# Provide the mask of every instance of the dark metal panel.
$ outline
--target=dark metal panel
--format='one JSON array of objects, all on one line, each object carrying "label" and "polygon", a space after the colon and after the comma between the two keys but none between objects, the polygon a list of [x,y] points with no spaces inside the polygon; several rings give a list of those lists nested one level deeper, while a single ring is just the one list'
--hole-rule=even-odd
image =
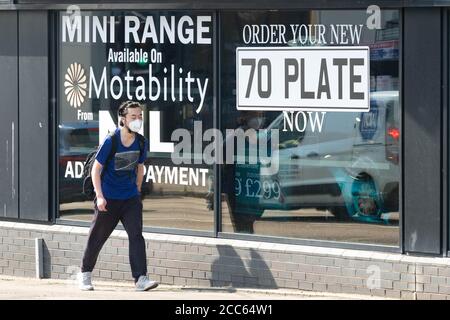
[{"label": "dark metal panel", "polygon": [[[420,6],[442,6],[449,5],[450,1],[436,0],[379,0],[375,2],[371,0],[361,0],[357,1],[351,0],[265,0],[253,0],[249,1],[233,0],[173,0],[169,1],[155,0],[135,0],[131,1],[117,0],[98,0],[94,1],[86,0],[79,0],[75,4],[91,4],[93,3],[105,6],[109,4],[120,3],[143,4],[150,4],[163,6],[169,4],[181,4],[193,7],[225,8],[230,7],[235,8],[239,8],[251,6],[258,8],[276,8],[277,6],[289,8],[296,7],[312,7],[310,8],[320,7],[324,8],[329,7],[339,8],[348,7],[366,7],[375,4],[381,7],[393,6],[400,7],[407,6],[411,7]],[[52,4],[73,4],[72,0],[16,0],[15,4],[31,4],[35,5]]]},{"label": "dark metal panel", "polygon": [[[156,0],[135,0],[131,1],[119,0],[100,0],[94,1],[82,0],[75,3],[82,9],[90,10],[137,9],[205,9],[209,10],[214,9],[268,9],[272,10],[281,9],[349,9],[353,8],[364,9],[371,5],[375,4],[382,8],[421,7],[429,7],[450,6],[450,1],[446,0],[380,0],[375,3],[371,0],[300,0],[251,0],[247,1],[235,0],[172,0],[168,1]],[[69,6],[75,4],[70,0],[40,0],[36,1],[32,0],[19,0],[9,4],[4,4],[0,1],[0,10],[48,10],[53,9],[60,10],[64,10]]]},{"label": "dark metal panel", "polygon": [[[220,15],[216,10],[214,18],[214,30],[213,34],[214,52],[213,63],[214,85],[214,128],[221,130],[221,86],[220,47]],[[221,189],[222,189],[221,182],[221,164],[214,164],[214,216],[214,234],[216,238],[219,232],[221,232],[222,224],[222,212],[221,208],[222,204]],[[220,150],[221,146],[216,144],[216,150]],[[215,143],[219,143],[216,140]]]},{"label": "dark metal panel", "polygon": [[19,203],[20,219],[26,219],[48,221],[49,217],[49,111],[48,91],[49,89],[48,68],[48,12],[25,11],[27,12],[19,12],[19,155],[20,159],[19,164],[20,198]]},{"label": "dark metal panel", "polygon": [[443,10],[442,15],[442,27],[443,25],[442,35],[442,100],[443,109],[442,118],[443,127],[442,130],[443,134],[442,147],[442,195],[443,199],[442,214],[442,251],[445,256],[447,256],[448,246],[448,140],[448,106],[449,108],[448,101],[448,61],[449,57],[448,52],[448,27],[449,29],[448,18],[449,13],[448,10]]},{"label": "dark metal panel", "polygon": [[[404,92],[403,84],[404,74],[404,67],[403,63],[404,55],[404,11],[402,8],[400,11],[400,19],[399,23],[400,29],[399,56],[400,63],[399,64],[399,78],[400,90],[399,94],[400,116],[400,128],[401,136],[405,135],[404,134],[404,100],[403,96]],[[405,253],[404,238],[404,160],[403,162],[404,154],[404,143],[403,139],[399,139],[400,155],[399,159],[400,167],[400,172],[399,195],[399,247],[402,254]]]},{"label": "dark metal panel", "polygon": [[52,11],[49,15],[49,53],[48,57],[49,65],[49,111],[49,138],[50,136],[49,149],[50,159],[49,163],[50,173],[49,177],[50,181],[49,185],[50,195],[49,199],[50,203],[49,210],[49,215],[51,222],[55,223],[59,207],[58,177],[59,169],[58,162],[59,164],[59,130],[57,129],[58,99],[57,82],[58,84],[58,53],[57,48],[58,40],[58,14]]},{"label": "dark metal panel", "polygon": [[413,253],[441,254],[441,128],[442,109],[441,86],[441,10],[437,8],[417,9],[404,9],[404,79],[404,128],[403,132],[404,142],[404,238],[405,251]]},{"label": "dark metal panel", "polygon": [[0,115],[0,148],[1,152],[0,163],[0,217],[14,218],[18,218],[18,197],[17,193],[18,179],[18,161],[17,154],[18,146],[17,142],[18,106],[18,90],[17,25],[17,12],[0,12],[0,53]]}]

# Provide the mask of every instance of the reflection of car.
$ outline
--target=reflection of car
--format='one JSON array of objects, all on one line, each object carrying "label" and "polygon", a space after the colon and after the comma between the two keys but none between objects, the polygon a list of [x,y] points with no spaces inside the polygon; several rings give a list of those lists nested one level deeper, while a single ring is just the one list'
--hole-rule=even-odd
[{"label": "reflection of car", "polygon": [[[66,122],[59,126],[59,147],[60,151],[59,162],[59,203],[65,203],[83,201],[88,200],[82,192],[82,174],[85,160],[88,154],[97,149],[99,140],[99,126],[98,121],[89,121],[83,122]],[[149,194],[153,186],[151,182],[147,183],[144,181],[142,187],[143,194]]]},{"label": "reflection of car", "polygon": [[[59,195],[60,203],[64,203],[81,201],[85,201],[86,197],[82,193],[82,187],[81,176],[84,162],[88,154],[97,148],[99,139],[98,121],[89,121],[81,122],[66,122],[59,126],[59,164],[60,168],[59,177]],[[71,166],[69,169],[68,164]]]},{"label": "reflection of car", "polygon": [[259,198],[259,209],[281,209],[287,210],[305,208],[328,209],[338,218],[380,219],[384,213],[398,210],[399,174],[399,103],[397,90],[371,93],[371,108],[369,112],[362,113],[346,112],[330,112],[326,114],[321,132],[313,132],[308,121],[299,126],[307,125],[303,132],[295,131],[284,131],[284,117],[282,113],[269,125],[268,129],[279,129],[280,136],[279,147],[273,151],[271,162],[277,161],[279,166],[278,172],[270,172],[267,166],[260,169],[260,186],[262,191]]}]

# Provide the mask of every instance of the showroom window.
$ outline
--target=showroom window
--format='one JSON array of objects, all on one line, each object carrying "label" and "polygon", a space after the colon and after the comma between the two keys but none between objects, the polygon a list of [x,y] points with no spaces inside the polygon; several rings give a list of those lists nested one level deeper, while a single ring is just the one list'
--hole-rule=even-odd
[{"label": "showroom window", "polygon": [[[395,10],[382,10],[378,27],[369,26],[369,16],[365,10],[338,11],[326,10],[315,11],[245,11],[221,13],[220,53],[221,57],[221,129],[223,133],[234,129],[253,130],[246,138],[246,143],[234,148],[235,154],[249,155],[249,151],[263,135],[273,149],[252,163],[235,160],[224,165],[222,177],[222,232],[306,239],[399,246],[400,121],[401,111],[399,100],[399,12]],[[368,97],[363,111],[351,102],[363,97],[365,91]],[[278,140],[273,142],[267,132],[278,129]],[[367,88],[354,89],[359,81],[365,81]],[[276,170],[267,170],[268,163],[277,165]],[[341,103],[346,94],[353,101]],[[368,51],[367,64],[363,58]],[[301,97],[293,102],[292,96]]]},{"label": "showroom window", "polygon": [[[68,15],[65,11],[59,14],[58,44],[59,130],[59,220],[91,222],[93,204],[82,192],[82,175],[85,157],[96,149],[110,131],[115,130],[118,121],[117,110],[121,103],[128,100],[138,101],[145,106],[143,113],[144,125],[141,133],[149,140],[143,188],[143,226],[213,231],[214,216],[208,209],[205,197],[212,197],[213,192],[211,184],[213,176],[212,165],[202,162],[203,145],[194,135],[212,127],[213,113],[213,14],[209,12],[169,11],[84,11],[79,14]],[[177,142],[183,139],[184,149],[175,156]]]},{"label": "showroom window", "polygon": [[[215,40],[213,27],[214,13],[201,11],[106,11],[82,12],[80,17],[59,13],[58,43],[59,165],[59,220],[90,222],[92,218],[92,202],[82,194],[83,161],[117,125],[117,108],[125,100],[137,100],[145,106],[143,134],[150,142],[145,166],[144,187],[144,226],[206,231],[213,231],[215,215],[221,214],[219,232],[227,233],[395,246],[399,246],[400,125],[401,121],[399,62],[400,31],[398,10],[382,10],[374,22],[365,10],[306,10],[276,11],[218,11],[220,24],[217,61],[213,61]],[[214,206],[214,164],[221,166],[221,211]],[[214,127],[214,103],[220,118],[219,128]],[[218,65],[219,75],[213,75],[213,64]],[[214,97],[214,85],[221,96]]]}]

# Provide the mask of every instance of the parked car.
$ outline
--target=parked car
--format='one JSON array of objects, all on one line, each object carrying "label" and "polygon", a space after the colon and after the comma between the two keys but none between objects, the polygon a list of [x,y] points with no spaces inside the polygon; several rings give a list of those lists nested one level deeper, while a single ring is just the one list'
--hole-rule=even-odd
[{"label": "parked car", "polygon": [[[274,150],[270,159],[271,165],[260,165],[259,182],[262,192],[258,198],[257,211],[261,212],[266,209],[290,210],[305,208],[314,208],[320,210],[328,210],[339,219],[361,219],[370,221],[384,219],[383,213],[398,211],[399,193],[399,147],[400,131],[398,127],[400,111],[397,91],[372,92],[370,111],[361,113],[347,112],[327,112],[321,133],[312,131],[308,124],[303,132],[293,131],[283,132],[284,120],[281,113],[266,129],[279,129],[280,139],[278,148]],[[271,171],[274,161],[278,162],[278,172]]]},{"label": "parked car", "polygon": [[[80,162],[84,164],[87,155],[97,148],[99,139],[98,121],[81,121],[77,122],[65,122],[59,126],[59,200],[60,204],[88,200],[82,192],[82,178],[81,180],[82,168]],[[67,167],[70,161],[72,170],[68,172]]]}]

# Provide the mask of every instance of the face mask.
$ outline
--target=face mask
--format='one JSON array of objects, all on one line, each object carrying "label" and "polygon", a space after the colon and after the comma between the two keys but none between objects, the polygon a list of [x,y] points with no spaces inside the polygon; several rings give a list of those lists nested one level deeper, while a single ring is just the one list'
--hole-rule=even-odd
[{"label": "face mask", "polygon": [[142,124],[142,120],[138,119],[131,121],[128,126],[130,130],[136,133],[141,129]]},{"label": "face mask", "polygon": [[262,127],[264,123],[264,118],[262,117],[257,117],[250,119],[248,122],[248,126],[254,129],[258,129]]}]

